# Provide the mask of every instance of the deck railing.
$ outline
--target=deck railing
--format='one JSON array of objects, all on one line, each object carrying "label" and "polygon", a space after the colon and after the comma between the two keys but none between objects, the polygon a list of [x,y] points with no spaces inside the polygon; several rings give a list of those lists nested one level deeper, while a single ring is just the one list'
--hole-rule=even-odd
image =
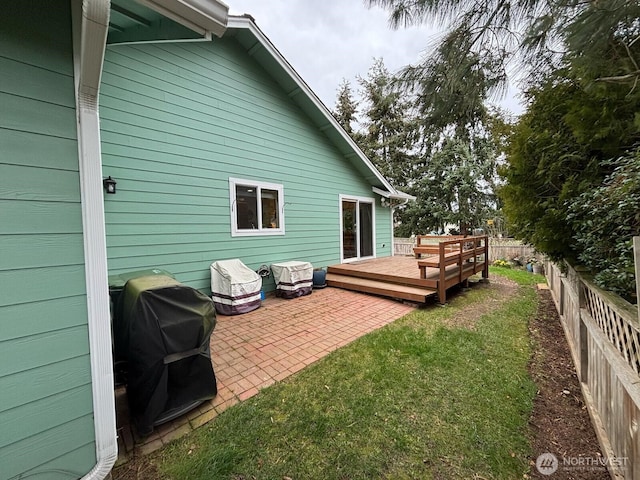
[{"label": "deck railing", "polygon": [[438,243],[427,248],[423,247],[415,247],[414,251],[417,258],[424,254],[430,255],[423,259],[418,259],[417,263],[420,270],[420,278],[426,280],[428,276],[427,268],[438,269],[437,290],[440,304],[444,304],[446,300],[446,290],[452,286],[463,282],[476,273],[481,272],[484,279],[488,277],[488,236],[470,236],[466,237],[456,236],[440,237]]},{"label": "deck railing", "polygon": [[[491,263],[498,259],[510,259],[516,257],[523,259],[529,258],[535,255],[534,248],[529,245],[525,245],[518,241],[508,238],[495,238],[491,237],[489,244],[489,249],[488,254],[489,262]],[[417,237],[413,238],[394,237],[394,244],[393,255],[398,256],[414,256],[413,247],[418,246]],[[422,244],[437,243],[437,238],[449,238],[445,236],[429,236],[435,240],[422,240]]]}]

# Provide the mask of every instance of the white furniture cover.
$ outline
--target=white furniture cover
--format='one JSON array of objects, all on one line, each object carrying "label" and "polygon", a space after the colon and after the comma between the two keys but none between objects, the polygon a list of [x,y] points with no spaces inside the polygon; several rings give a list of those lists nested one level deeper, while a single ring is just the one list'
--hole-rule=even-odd
[{"label": "white furniture cover", "polygon": [[246,313],[260,307],[261,301],[262,278],[255,272],[249,268],[240,259],[231,259],[213,262],[210,267],[211,275],[211,284],[212,298],[217,312],[224,315],[232,315]]},{"label": "white furniture cover", "polygon": [[311,263],[299,261],[290,261],[286,262],[272,264],[271,268],[277,288],[276,295],[285,298],[293,298],[311,293],[313,282],[313,267]]}]

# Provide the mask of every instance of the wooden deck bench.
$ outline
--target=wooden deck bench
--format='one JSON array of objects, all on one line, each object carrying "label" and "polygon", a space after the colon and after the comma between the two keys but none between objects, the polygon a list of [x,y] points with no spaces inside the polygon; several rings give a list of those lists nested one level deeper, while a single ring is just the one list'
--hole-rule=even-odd
[{"label": "wooden deck bench", "polygon": [[439,253],[439,248],[436,244],[431,246],[417,246],[413,247],[413,251],[415,256],[415,258],[420,258],[421,255],[438,255]]},{"label": "wooden deck bench", "polygon": [[417,263],[421,273],[421,278],[426,278],[425,272],[427,267],[434,268],[438,268],[442,265],[446,266],[457,262],[459,256],[459,252],[448,252],[450,253],[445,253],[442,259],[439,254],[433,256],[425,259],[419,259]]},{"label": "wooden deck bench", "polygon": [[425,259],[419,259],[417,263],[421,274],[421,278],[426,278],[426,268],[439,268],[442,266],[446,267],[447,266],[458,263],[462,264],[466,261],[469,261],[479,255],[483,254],[485,252],[474,248],[470,250],[465,250],[461,253],[460,251],[450,251],[441,256],[439,254]]},{"label": "wooden deck bench", "polygon": [[[439,255],[439,244],[443,241],[456,240],[464,237],[455,235],[438,236],[440,235],[418,235],[416,238],[416,244],[413,248],[414,255],[417,259],[421,257],[421,255]],[[446,245],[444,249],[448,252],[457,251],[456,246]]]}]

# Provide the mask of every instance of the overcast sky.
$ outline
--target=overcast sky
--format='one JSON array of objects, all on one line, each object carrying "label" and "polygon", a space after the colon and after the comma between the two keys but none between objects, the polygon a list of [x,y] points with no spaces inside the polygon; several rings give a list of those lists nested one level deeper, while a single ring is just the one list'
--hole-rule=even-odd
[{"label": "overcast sky", "polygon": [[[232,15],[251,14],[258,26],[329,109],[333,110],[336,101],[337,89],[343,78],[350,81],[353,89],[358,89],[356,76],[365,77],[375,58],[383,58],[386,67],[393,73],[408,64],[415,63],[437,37],[436,30],[424,26],[392,30],[388,25],[388,12],[378,7],[367,8],[362,0],[226,0]],[[508,97],[499,104],[517,115],[522,111],[513,89]]]}]

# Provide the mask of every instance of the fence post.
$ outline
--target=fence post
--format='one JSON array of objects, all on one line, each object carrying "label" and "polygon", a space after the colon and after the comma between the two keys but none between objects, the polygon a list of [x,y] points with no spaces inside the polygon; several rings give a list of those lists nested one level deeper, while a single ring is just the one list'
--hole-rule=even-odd
[{"label": "fence post", "polygon": [[579,323],[579,373],[580,381],[584,383],[588,383],[589,356],[588,339],[588,331],[583,316],[583,311],[586,307],[586,294],[585,289],[587,288],[583,282],[582,277],[577,271],[574,272],[577,281],[575,283],[578,289],[578,307],[577,312]]},{"label": "fence post", "polygon": [[577,280],[576,284],[578,289],[578,305],[579,309],[587,308],[586,307],[586,294],[585,289],[587,288],[584,284],[580,275],[577,275]]},{"label": "fence post", "polygon": [[636,292],[638,305],[638,318],[640,322],[640,237],[638,236],[633,237],[634,258],[635,262]]},{"label": "fence post", "polygon": [[589,357],[588,340],[588,334],[587,327],[582,316],[581,311],[579,314],[579,325],[580,333],[579,331],[580,344],[579,349],[580,347],[580,381],[584,383],[588,382]]}]

